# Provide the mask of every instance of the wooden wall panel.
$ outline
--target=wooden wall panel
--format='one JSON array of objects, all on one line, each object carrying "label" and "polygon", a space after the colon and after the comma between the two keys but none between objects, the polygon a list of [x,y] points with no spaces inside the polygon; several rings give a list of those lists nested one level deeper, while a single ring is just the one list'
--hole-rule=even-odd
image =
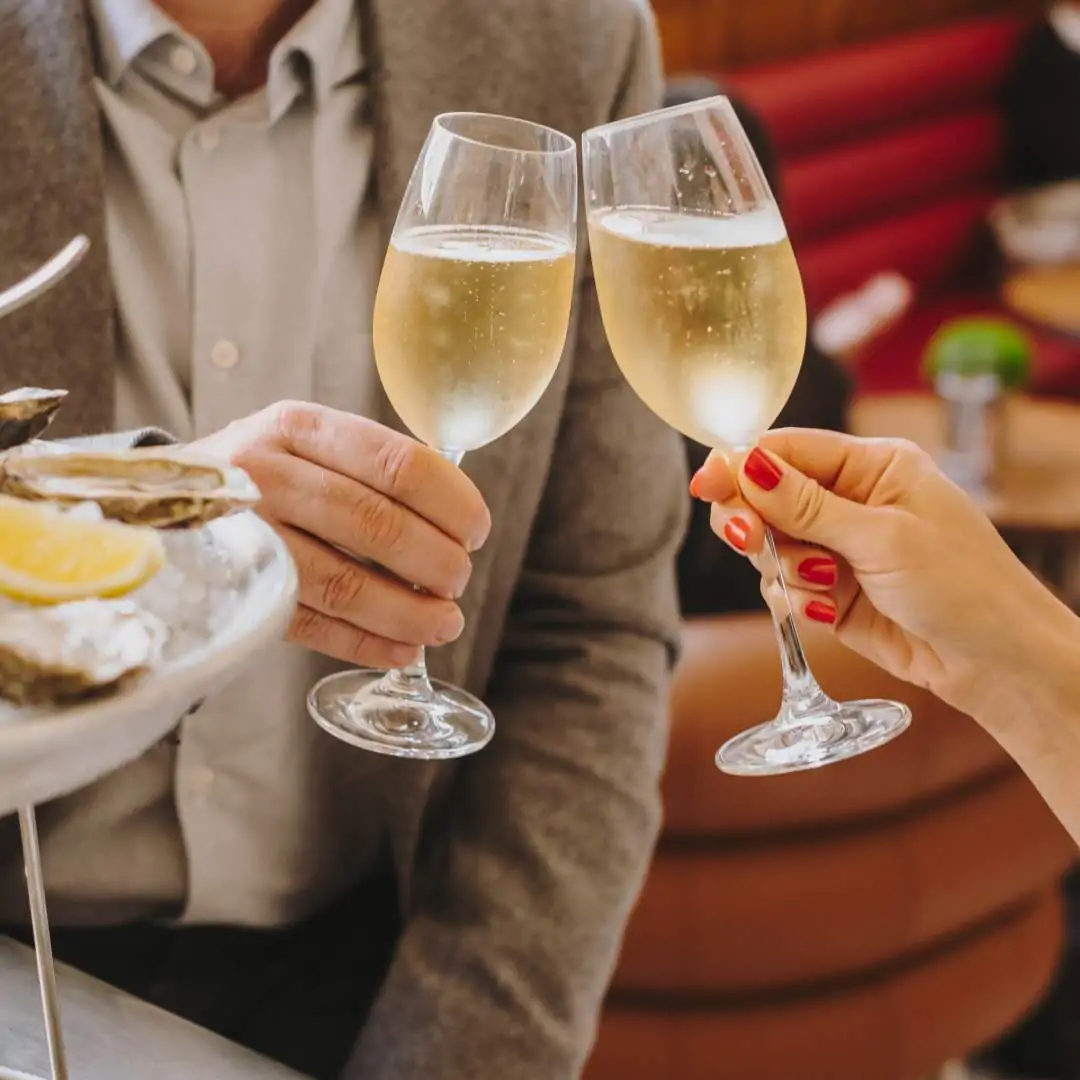
[{"label": "wooden wall panel", "polygon": [[653,0],[660,26],[668,72],[675,73],[714,71],[808,54],[844,44],[852,44],[937,25],[957,18],[1000,11],[1037,12],[1043,8],[1043,0]]}]

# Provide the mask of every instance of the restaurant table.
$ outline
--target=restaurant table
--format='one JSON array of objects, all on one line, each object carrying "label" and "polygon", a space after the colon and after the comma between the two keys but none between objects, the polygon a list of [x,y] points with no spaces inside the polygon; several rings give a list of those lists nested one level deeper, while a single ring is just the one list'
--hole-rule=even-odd
[{"label": "restaurant table", "polygon": [[[1080,610],[1080,405],[1014,395],[1005,401],[1005,453],[994,491],[976,498],[1022,560],[1076,610]],[[944,408],[934,395],[905,394],[856,398],[849,419],[851,430],[857,435],[906,438],[934,455],[941,451],[944,429]]]}]

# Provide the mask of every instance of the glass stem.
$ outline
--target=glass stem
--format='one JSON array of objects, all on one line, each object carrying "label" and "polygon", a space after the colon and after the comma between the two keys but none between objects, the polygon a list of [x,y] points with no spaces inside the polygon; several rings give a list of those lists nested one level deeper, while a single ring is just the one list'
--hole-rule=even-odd
[{"label": "glass stem", "polygon": [[[385,692],[415,701],[430,701],[435,695],[427,670],[425,647],[421,647],[417,659],[412,663],[401,668],[389,670],[382,681]],[[464,456],[464,451],[438,450],[439,455],[455,466],[459,466]],[[413,587],[418,591],[422,591],[418,585]]]},{"label": "glass stem", "polygon": [[798,720],[808,715],[827,709],[831,702],[814,677],[805,656],[796,624],[792,612],[791,604],[772,529],[765,528],[766,543],[775,575],[783,596],[783,616],[770,607],[781,656],[783,682],[781,720]]}]

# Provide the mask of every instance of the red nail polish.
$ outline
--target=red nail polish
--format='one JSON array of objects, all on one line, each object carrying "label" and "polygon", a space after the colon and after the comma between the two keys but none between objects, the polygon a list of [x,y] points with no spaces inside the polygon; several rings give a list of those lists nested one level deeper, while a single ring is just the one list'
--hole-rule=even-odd
[{"label": "red nail polish", "polygon": [[692,477],[689,484],[689,492],[692,498],[696,499],[700,498],[699,490],[702,471],[700,468]]},{"label": "red nail polish", "polygon": [[835,607],[831,604],[816,600],[810,602],[806,605],[804,610],[806,617],[814,621],[830,625],[836,623],[837,613]]},{"label": "red nail polish", "polygon": [[830,557],[809,557],[800,562],[797,568],[799,576],[804,580],[810,583],[825,586],[833,586],[837,581],[838,569],[835,560]]},{"label": "red nail polish", "polygon": [[766,491],[771,491],[776,488],[782,477],[782,473],[777,465],[759,449],[755,447],[746,458],[743,468],[748,479],[757,486]]},{"label": "red nail polish", "polygon": [[725,538],[731,546],[740,552],[746,552],[750,529],[748,523],[740,518],[731,518],[725,525],[723,530]]}]

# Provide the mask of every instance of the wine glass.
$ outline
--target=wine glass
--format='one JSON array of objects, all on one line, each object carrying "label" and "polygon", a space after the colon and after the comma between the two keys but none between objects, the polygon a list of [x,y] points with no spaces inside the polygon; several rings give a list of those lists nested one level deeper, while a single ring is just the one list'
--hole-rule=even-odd
[{"label": "wine glass", "polygon": [[[782,216],[746,135],[728,99],[717,97],[610,124],[587,132],[583,140],[584,173],[592,259],[604,324],[615,358],[633,389],[663,420],[691,438],[739,460],[777,418],[795,383],[805,350],[807,318],[801,278]],[[881,746],[908,727],[911,711],[901,703],[873,700],[837,703],[822,691],[807,665],[789,603],[784,614],[773,613],[782,660],[783,694],[779,716],[728,741],[716,755],[719,769],[739,775],[770,775],[823,766]],[[771,564],[787,600],[772,532],[766,534]]]},{"label": "wine glass", "polygon": [[[577,227],[577,150],[573,140],[560,132],[524,120],[474,113],[453,113],[435,118],[403,198],[380,279],[374,311],[374,349],[379,376],[390,402],[413,434],[453,463],[511,430],[536,405],[553,377],[565,342],[574,286]],[[480,750],[492,737],[495,721],[484,703],[461,689],[428,678],[423,652],[416,664],[386,673],[363,668],[333,675],[316,684],[308,696],[309,711],[320,726],[349,744],[388,755],[431,760],[455,758]]]}]

